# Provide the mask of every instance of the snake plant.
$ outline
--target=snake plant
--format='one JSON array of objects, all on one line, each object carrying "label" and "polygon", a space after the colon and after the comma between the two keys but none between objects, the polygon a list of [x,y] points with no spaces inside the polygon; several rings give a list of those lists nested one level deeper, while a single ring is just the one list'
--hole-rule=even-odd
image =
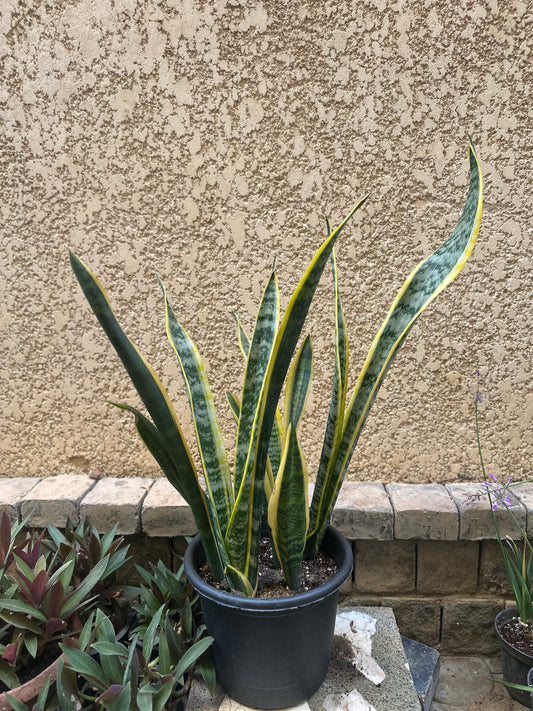
[{"label": "snake plant", "polygon": [[[281,320],[278,287],[274,269],[267,281],[257,313],[254,330],[249,339],[237,318],[240,347],[246,359],[241,396],[227,395],[238,424],[233,467],[229,464],[202,360],[197,349],[175,315],[161,280],[165,306],[167,335],[177,355],[192,412],[205,486],[201,482],[170,400],[158,377],[118,324],[105,291],[89,268],[71,252],[71,265],[87,300],[123,363],[151,418],[129,405],[112,403],[135,414],[136,430],[169,480],[190,504],[214,579],[226,578],[231,588],[250,596],[256,592],[258,554],[263,512],[266,508],[273,541],[288,585],[299,588],[302,558],[316,555],[361,430],[380,386],[400,346],[420,313],[459,273],[473,249],[481,220],[482,178],[474,147],[469,145],[470,181],[464,212],[449,238],[411,272],[393,303],[369,351],[351,397],[347,399],[348,349],[346,325],[339,294],[334,246],[345,224],[366,199],[361,200],[334,231],[328,227],[328,236],[314,256],[294,292]],[[332,264],[335,307],[335,362],[331,400],[312,502],[307,504],[307,470],[297,430],[304,410],[312,373],[312,347],[307,337],[295,355],[305,320],[319,280],[329,260]],[[278,402],[285,382],[285,397],[282,417]]]}]

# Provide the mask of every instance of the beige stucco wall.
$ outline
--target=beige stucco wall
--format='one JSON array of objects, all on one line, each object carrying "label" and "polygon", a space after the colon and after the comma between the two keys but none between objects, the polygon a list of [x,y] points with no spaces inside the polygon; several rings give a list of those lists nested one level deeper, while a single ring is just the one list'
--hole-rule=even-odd
[{"label": "beige stucco wall", "polygon": [[[487,397],[481,416],[489,470],[517,476],[531,474],[533,398],[531,387],[531,221],[532,169],[531,100],[533,25],[526,1],[316,0],[247,2],[236,0],[2,0],[0,15],[1,331],[0,474],[7,476],[99,470],[108,475],[153,474],[157,469],[136,438],[129,416],[104,403],[105,398],[137,403],[112,351],[83,298],[67,263],[70,246],[97,272],[128,331],[166,383],[190,437],[186,398],[173,355],[164,335],[162,302],[154,273],[162,275],[178,315],[204,355],[230,453],[235,429],[223,396],[227,387],[237,392],[241,365],[231,308],[250,326],[258,299],[275,255],[284,305],[324,232],[324,216],[335,222],[366,192],[372,195],[338,244],[338,263],[351,347],[352,382],[397,289],[413,266],[443,241],[459,218],[468,180],[467,135],[472,134],[485,172],[485,209],[478,247],[461,275],[422,316],[400,353],[375,404],[350,469],[350,478],[438,482],[477,477],[471,386],[478,366]],[[318,362],[305,430],[305,447],[312,474],[320,451],[317,431],[326,416],[331,378],[332,298],[327,275],[309,321]]]}]

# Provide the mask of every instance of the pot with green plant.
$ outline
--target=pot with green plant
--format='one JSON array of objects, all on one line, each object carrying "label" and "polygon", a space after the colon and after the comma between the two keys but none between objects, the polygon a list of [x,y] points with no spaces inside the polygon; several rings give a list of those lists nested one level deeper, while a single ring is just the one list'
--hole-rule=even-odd
[{"label": "pot with green plant", "polygon": [[13,706],[8,696],[25,703],[35,698],[46,681],[55,682],[60,654],[59,643],[61,639],[77,636],[91,609],[98,605],[104,607],[111,620],[117,617],[111,602],[116,593],[106,585],[110,577],[125,562],[128,548],[122,545],[123,540],[115,537],[116,527],[103,536],[82,521],[77,527],[68,526],[64,533],[52,526],[40,532],[24,529],[25,521],[12,525],[5,512],[0,523],[0,671],[0,682],[3,687],[0,697],[0,711],[8,711]]},{"label": "pot with green plant", "polygon": [[[533,665],[533,591],[532,587],[533,565],[533,547],[524,524],[519,521],[518,512],[523,509],[519,500],[514,494],[512,488],[526,482],[521,481],[513,482],[512,477],[508,477],[505,483],[500,483],[495,475],[490,472],[487,476],[481,444],[479,421],[479,403],[484,399],[479,390],[479,381],[480,375],[478,370],[477,375],[477,385],[474,397],[475,427],[478,455],[484,480],[478,492],[467,497],[471,501],[487,499],[490,507],[497,541],[501,552],[508,581],[514,598],[515,606],[501,611],[495,618],[495,628],[498,639],[502,664],[503,680],[513,698],[529,708],[532,701],[531,690],[528,686],[528,675]],[[502,534],[496,511],[504,510],[512,522],[515,530],[512,536]]]},{"label": "pot with green plant", "polygon": [[[203,472],[199,477],[169,398],[159,379],[118,324],[105,291],[89,268],[71,252],[71,265],[83,291],[106,334],[119,355],[150,416],[129,405],[116,405],[133,413],[137,431],[169,480],[190,504],[200,534],[185,556],[186,573],[200,593],[208,630],[215,637],[214,655],[218,681],[238,702],[272,709],[294,704],[311,695],[320,685],[326,672],[332,641],[338,592],[352,569],[352,552],[346,542],[328,526],[331,513],[362,428],[380,386],[402,342],[421,312],[458,275],[473,249],[481,220],[482,188],[481,174],[474,147],[470,145],[470,181],[465,208],[458,224],[446,242],[413,270],[398,294],[371,347],[349,401],[347,397],[348,363],[347,332],[340,296],[334,246],[346,223],[365,200],[361,200],[336,229],[332,230],[314,256],[294,292],[281,321],[275,271],[268,278],[258,310],[254,331],[249,339],[238,320],[239,343],[246,359],[241,396],[227,395],[238,424],[233,469],[229,464],[204,368],[198,351],[174,314],[163,285],[167,335],[178,357],[193,417]],[[307,500],[308,474],[298,432],[311,382],[312,350],[309,337],[296,349],[320,277],[329,260],[332,265],[334,293],[335,357],[332,394],[312,501]],[[275,601],[258,598],[258,562],[262,533],[267,532],[287,585],[295,595]],[[314,590],[301,592],[302,561],[314,560],[323,548],[338,566],[333,588],[326,596]],[[243,621],[232,625],[243,630],[244,639],[212,632],[221,610],[230,610]],[[292,611],[301,634],[295,634],[287,616],[280,625],[274,623],[277,604]],[[200,581],[197,571],[204,559],[216,586]],[[297,621],[306,609],[312,613],[311,622]],[[283,417],[279,401],[285,383]],[[314,667],[311,659],[314,654],[322,661]],[[224,579],[228,591],[216,589]],[[312,612],[316,602],[319,606],[318,616]],[[324,596],[331,600],[325,612]],[[285,654],[297,644],[289,659]],[[313,679],[307,672],[312,665]]]}]

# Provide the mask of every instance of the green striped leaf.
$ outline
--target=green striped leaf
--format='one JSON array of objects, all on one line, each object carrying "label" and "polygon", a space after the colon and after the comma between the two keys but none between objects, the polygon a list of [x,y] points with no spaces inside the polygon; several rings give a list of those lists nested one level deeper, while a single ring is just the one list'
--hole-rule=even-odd
[{"label": "green striped leaf", "polygon": [[307,336],[302,346],[297,353],[289,372],[287,379],[285,394],[285,425],[287,432],[290,424],[296,430],[299,424],[305,408],[309,393],[313,372],[313,358],[311,340],[309,336]]},{"label": "green striped leaf", "polygon": [[369,351],[346,411],[343,435],[332,467],[322,489],[314,493],[318,499],[317,506],[311,506],[319,513],[310,525],[317,534],[316,539],[318,545],[326,527],[330,511],[333,507],[363,425],[381,384],[400,346],[419,315],[460,272],[473,250],[480,226],[482,207],[482,176],[474,148],[471,143],[469,147],[470,171],[470,182],[465,207],[458,224],[448,239],[437,250],[414,269],[400,290]]},{"label": "green striped leaf", "polygon": [[[335,459],[342,435],[346,403],[348,376],[348,344],[346,324],[341,302],[338,284],[338,277],[335,251],[332,251],[331,259],[335,304],[335,359],[333,384],[327,423],[325,430],[315,487],[317,495],[312,498],[310,514],[310,526],[311,532],[308,539],[306,553],[311,557],[315,555],[317,550],[316,544],[317,530],[312,528],[317,519],[319,512],[319,508],[325,501],[318,495],[324,491],[325,484],[330,474],[330,468]],[[330,231],[329,222],[327,222],[328,232]]]},{"label": "green striped leaf", "polygon": [[[221,561],[223,546],[221,534],[217,522],[216,512],[210,499],[206,497],[200,486],[184,490],[182,486],[183,482],[167,443],[152,422],[137,409],[129,405],[111,402],[115,406],[121,409],[129,411],[135,416],[135,427],[140,437],[154,458],[169,481],[185,499],[189,503],[203,543],[210,569],[217,580],[223,578],[223,565]],[[204,515],[207,510],[208,516]]]},{"label": "green striped leaf", "polygon": [[250,340],[236,313],[232,311],[232,314],[236,322],[238,329],[238,340],[240,349],[245,358],[249,357],[248,356],[250,345]]},{"label": "green striped leaf", "polygon": [[[266,500],[268,501],[274,486],[274,477],[278,470],[281,457],[281,448],[282,434],[281,415],[278,410],[276,419],[273,428],[269,444],[269,455],[267,465],[265,483],[265,488]],[[240,401],[231,393],[226,391],[226,396],[235,419],[238,424],[240,414]]]},{"label": "green striped leaf", "polygon": [[[115,349],[140,397],[147,409],[159,434],[159,442],[164,441],[166,445],[166,452],[173,461],[176,474],[179,480],[179,490],[193,509],[199,531],[207,531],[210,527],[206,507],[199,504],[198,497],[199,484],[196,471],[174,410],[166,392],[156,374],[121,328],[112,310],[105,290],[92,272],[74,253],[70,252],[70,262],[75,275],[90,306],[111,343]],[[213,554],[208,561],[213,564],[212,572],[216,577],[220,569]],[[206,549],[210,547],[207,540]]]},{"label": "green striped leaf", "polygon": [[199,353],[192,341],[177,319],[168,300],[164,286],[160,279],[160,284],[165,297],[166,321],[167,336],[177,355],[186,388],[196,434],[197,441],[209,496],[215,507],[218,525],[223,535],[226,531],[233,502],[233,493],[230,470],[205,369]]},{"label": "green striped leaf", "polygon": [[237,436],[234,470],[234,483],[236,495],[241,485],[247,461],[253,448],[252,436],[254,420],[262,392],[262,387],[278,325],[280,312],[278,287],[275,273],[272,272],[265,287],[259,307],[252,337],[247,354],[246,367],[244,376]]},{"label": "green striped leaf", "polygon": [[309,519],[307,494],[308,478],[307,470],[296,432],[296,427],[289,423],[283,454],[273,493],[268,504],[268,520],[272,534],[272,538],[285,579],[290,588],[298,590],[301,586],[302,555],[304,550]]},{"label": "green striped leaf", "polygon": [[292,296],[278,331],[263,384],[262,396],[254,418],[250,447],[243,479],[235,505],[226,537],[228,549],[232,550],[231,561],[248,579],[252,588],[256,587],[262,499],[264,488],[264,478],[268,453],[268,447],[281,390],[309,308],[324,267],[328,260],[336,240],[353,213],[365,202],[366,198],[357,204],[339,226],[319,248]]}]

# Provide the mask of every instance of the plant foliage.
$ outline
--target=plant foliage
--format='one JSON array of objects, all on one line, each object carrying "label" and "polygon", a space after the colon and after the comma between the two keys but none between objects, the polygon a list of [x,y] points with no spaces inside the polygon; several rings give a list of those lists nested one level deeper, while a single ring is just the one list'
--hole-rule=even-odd
[{"label": "plant foliage", "polygon": [[[233,471],[229,463],[201,355],[173,311],[163,283],[167,335],[177,355],[193,417],[205,486],[202,485],[170,400],[158,377],[123,331],[113,313],[106,292],[90,269],[71,252],[71,266],[89,303],[140,395],[149,417],[131,405],[117,405],[134,413],[137,431],[171,483],[190,504],[213,575],[219,580],[225,575],[231,588],[251,596],[256,591],[259,542],[265,494],[271,535],[288,584],[298,589],[302,557],[316,555],[368,412],[401,344],[422,311],[459,273],[473,250],[480,224],[482,200],[482,176],[474,148],[470,145],[470,184],[463,214],[448,240],[412,271],[397,295],[369,351],[349,400],[347,393],[348,355],[347,331],[338,286],[334,246],[345,225],[364,200],[360,201],[334,231],[328,227],[328,236],[310,262],[281,317],[277,280],[274,269],[267,281],[257,313],[254,330],[249,339],[237,319],[239,341],[246,359],[241,396],[229,395],[230,406],[238,422]],[[335,309],[335,359],[332,396],[313,497],[309,509],[307,498],[307,471],[297,432],[305,404],[312,372],[312,348],[307,338],[294,356],[313,296],[327,262],[332,262]],[[287,379],[283,418],[279,409],[280,394]]]}]

